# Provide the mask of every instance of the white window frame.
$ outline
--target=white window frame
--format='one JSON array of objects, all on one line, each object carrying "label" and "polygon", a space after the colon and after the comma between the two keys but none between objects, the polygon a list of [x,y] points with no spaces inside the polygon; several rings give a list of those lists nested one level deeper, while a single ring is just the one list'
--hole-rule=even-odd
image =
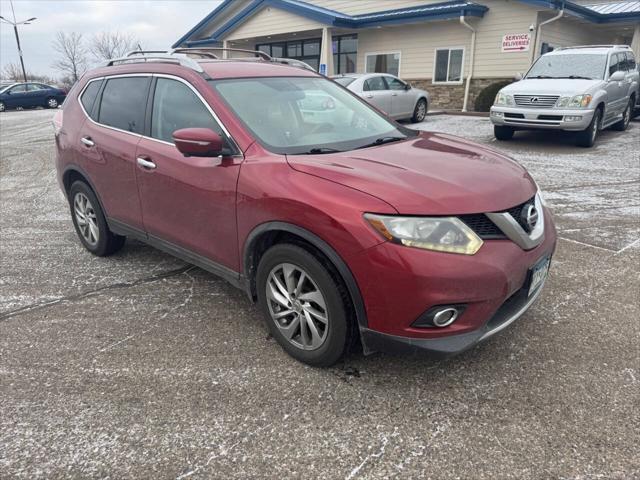
[{"label": "white window frame", "polygon": [[401,78],[402,56],[401,51],[382,51],[380,52],[366,52],[364,59],[364,67],[365,73],[378,73],[381,75],[387,74],[392,75],[394,74],[387,72],[371,72],[367,71],[368,58],[369,56],[386,55],[399,55],[398,66],[398,72],[397,76]]},{"label": "white window frame", "polygon": [[[459,85],[464,83],[465,75],[465,60],[466,52],[464,46],[452,46],[450,47],[443,47],[435,48],[434,51],[433,69],[432,76],[432,84],[440,84]],[[460,81],[436,81],[437,55],[438,51],[447,51],[449,52],[448,56],[447,71],[446,77],[448,78],[449,76],[451,53],[452,50],[462,50],[461,72]]]}]

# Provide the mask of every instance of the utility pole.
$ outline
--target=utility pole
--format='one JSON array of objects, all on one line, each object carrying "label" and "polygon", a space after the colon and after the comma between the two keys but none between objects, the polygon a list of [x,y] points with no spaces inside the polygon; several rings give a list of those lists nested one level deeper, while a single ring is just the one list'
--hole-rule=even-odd
[{"label": "utility pole", "polygon": [[11,0],[10,2],[13,14],[13,21],[11,21],[1,16],[0,15],[0,20],[1,20],[13,26],[16,39],[19,56],[23,74],[24,82],[28,82],[27,78],[26,71],[24,63],[22,51],[19,38],[18,30],[17,25],[27,25],[34,20],[36,20],[36,16],[26,20],[19,22],[16,21],[15,12],[13,8],[13,4]]}]

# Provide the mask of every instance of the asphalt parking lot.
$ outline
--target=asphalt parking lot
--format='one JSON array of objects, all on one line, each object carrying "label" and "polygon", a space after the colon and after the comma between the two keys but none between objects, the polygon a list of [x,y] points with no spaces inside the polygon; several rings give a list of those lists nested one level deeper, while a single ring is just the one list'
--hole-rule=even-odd
[{"label": "asphalt parking lot", "polygon": [[640,478],[640,123],[637,119],[626,133],[605,131],[593,150],[575,148],[571,138],[554,134],[518,134],[512,142],[494,143],[488,119],[453,116],[430,116],[419,128],[449,132],[500,148],[524,164],[538,181],[555,215],[560,238],[550,277],[540,301],[521,319],[494,339],[454,359],[443,361],[354,353],[336,367],[323,370],[306,367],[287,356],[270,337],[257,310],[244,295],[216,277],[134,241],[112,258],[95,258],[81,248],[73,230],[67,206],[55,180],[52,111],[3,112],[0,125],[0,478],[355,478],[621,479]]}]

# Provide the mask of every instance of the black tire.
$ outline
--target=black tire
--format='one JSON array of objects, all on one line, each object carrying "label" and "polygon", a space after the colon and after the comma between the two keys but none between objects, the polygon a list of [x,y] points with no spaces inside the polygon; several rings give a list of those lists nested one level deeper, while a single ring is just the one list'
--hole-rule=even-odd
[{"label": "black tire", "polygon": [[576,139],[576,145],[581,147],[588,148],[592,147],[595,143],[601,126],[602,114],[602,109],[598,108],[595,112],[589,127],[586,129],[578,133]]},{"label": "black tire", "polygon": [[511,140],[513,138],[515,131],[512,127],[498,125],[494,125],[494,135],[496,139],[503,141]]},{"label": "black tire", "polygon": [[58,102],[56,98],[52,97],[49,98],[48,97],[45,103],[45,107],[53,109],[58,108]]},{"label": "black tire", "polygon": [[[348,299],[343,288],[334,278],[335,272],[331,272],[320,260],[306,250],[296,245],[288,244],[277,244],[266,251],[260,260],[256,275],[256,286],[259,308],[261,309],[270,332],[283,349],[297,360],[315,367],[328,367],[337,362],[344,354],[348,348],[352,334],[353,327],[349,316]],[[324,341],[320,346],[312,350],[300,348],[287,339],[280,330],[271,314],[267,292],[269,277],[273,270],[278,268],[282,264],[290,264],[305,271],[318,288],[326,304],[327,321]]]},{"label": "black tire", "polygon": [[419,123],[425,120],[428,109],[428,105],[426,99],[422,98],[417,102],[413,112],[412,121],[414,123]]},{"label": "black tire", "polygon": [[[69,202],[73,224],[77,234],[82,244],[88,251],[97,256],[109,256],[121,249],[125,243],[126,237],[114,234],[109,229],[103,212],[100,204],[94,192],[85,182],[79,180],[73,183],[69,191]],[[82,198],[81,195],[88,199],[98,233],[96,242],[91,242],[85,238],[85,235],[81,229],[74,204],[76,200]]]},{"label": "black tire", "polygon": [[6,107],[4,103],[2,102],[0,102],[0,112],[4,112],[6,109]]},{"label": "black tire", "polygon": [[623,113],[623,118],[618,122],[612,125],[612,129],[618,131],[624,131],[627,129],[630,122],[635,105],[635,100],[632,96],[629,101],[625,110]]}]

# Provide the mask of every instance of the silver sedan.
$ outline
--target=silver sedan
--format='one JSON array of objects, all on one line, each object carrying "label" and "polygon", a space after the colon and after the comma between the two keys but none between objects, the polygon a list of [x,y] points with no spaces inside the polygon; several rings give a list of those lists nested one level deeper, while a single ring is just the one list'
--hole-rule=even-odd
[{"label": "silver sedan", "polygon": [[414,123],[423,121],[427,113],[430,99],[427,91],[415,88],[408,83],[390,74],[372,73],[365,74],[346,74],[332,77],[334,80],[358,95],[394,119],[411,119]]}]

